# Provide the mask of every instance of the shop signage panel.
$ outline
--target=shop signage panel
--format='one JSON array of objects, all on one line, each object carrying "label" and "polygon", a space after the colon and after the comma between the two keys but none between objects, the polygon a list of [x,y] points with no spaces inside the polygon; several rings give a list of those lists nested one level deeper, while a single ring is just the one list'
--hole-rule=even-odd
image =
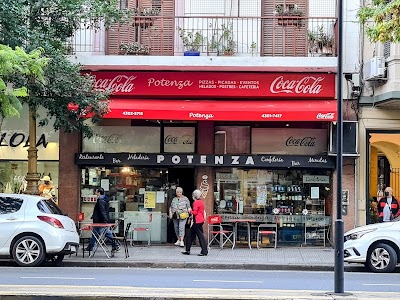
[{"label": "shop signage panel", "polygon": [[[29,109],[25,104],[20,112],[20,117],[9,117],[4,119],[1,125],[0,136],[0,160],[27,160],[27,150],[29,146]],[[57,161],[59,158],[59,132],[56,132],[53,127],[54,121],[51,118],[46,126],[37,126],[36,145],[38,149],[38,160],[42,160]],[[39,116],[45,117],[47,113],[43,108],[39,108],[38,111]]]},{"label": "shop signage panel", "polygon": [[252,152],[254,154],[267,152],[271,154],[308,155],[317,155],[328,151],[328,129],[315,129],[293,128],[252,128]]},{"label": "shop signage panel", "polygon": [[159,97],[200,98],[209,97],[218,98],[235,97],[258,98],[328,98],[335,99],[335,74],[313,73],[302,73],[228,72],[188,72],[170,71],[166,72],[154,71],[95,71],[89,73],[95,77],[95,87],[102,90],[111,90],[113,95],[119,96],[148,97]]},{"label": "shop signage panel", "polygon": [[323,175],[303,175],[303,183],[307,183],[308,184],[312,183],[329,184],[329,176]]},{"label": "shop signage panel", "polygon": [[173,153],[191,153],[195,152],[195,127],[164,127],[164,152]]},{"label": "shop signage panel", "polygon": [[189,154],[165,154],[143,153],[77,153],[75,158],[78,165],[97,166],[103,166],[107,165],[118,166],[187,166],[238,167],[263,168],[335,168],[335,157],[325,156],[300,156],[260,154],[258,155],[211,155]]},{"label": "shop signage panel", "polygon": [[89,139],[83,139],[83,152],[106,152],[110,153],[121,152],[151,152],[155,153],[160,152],[160,127],[142,126],[93,126],[92,129],[94,133],[93,137]]}]

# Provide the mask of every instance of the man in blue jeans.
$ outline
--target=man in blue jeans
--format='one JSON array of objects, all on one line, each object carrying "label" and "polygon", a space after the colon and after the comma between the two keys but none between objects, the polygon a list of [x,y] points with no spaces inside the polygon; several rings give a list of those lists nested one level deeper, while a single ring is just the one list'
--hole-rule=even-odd
[{"label": "man in blue jeans", "polygon": [[[98,198],[94,208],[92,218],[94,223],[110,223],[109,216],[109,199],[105,195],[104,189],[100,187],[95,190],[95,194],[96,194]],[[99,236],[106,229],[105,236],[111,241],[112,247],[112,251],[118,251],[119,249],[110,229],[106,227],[96,227],[92,230]],[[95,236],[94,238],[93,233],[90,239],[89,246],[83,250],[88,251],[92,251],[96,241]]]}]

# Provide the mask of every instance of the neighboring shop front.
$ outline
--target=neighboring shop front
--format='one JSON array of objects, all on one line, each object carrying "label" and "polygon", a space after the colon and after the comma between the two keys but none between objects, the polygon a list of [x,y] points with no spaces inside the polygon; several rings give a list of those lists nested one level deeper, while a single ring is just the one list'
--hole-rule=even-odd
[{"label": "neighboring shop front", "polygon": [[[75,163],[79,171],[79,207],[88,222],[94,205],[93,189],[98,186],[104,187],[111,198],[112,217],[128,220],[152,221],[152,241],[157,242],[169,242],[167,232],[167,212],[171,194],[170,186],[173,181],[184,188],[184,194],[190,197],[194,187],[202,190],[208,214],[221,214],[226,221],[235,218],[253,218],[260,222],[278,222],[279,242],[290,245],[325,245],[332,220],[335,156],[329,156],[332,122],[336,121],[335,74],[314,73],[164,72],[99,71],[95,72],[97,88],[109,88],[113,90],[108,113],[102,123],[93,127],[96,134],[92,139],[82,139],[82,148],[75,152]],[[140,240],[146,241],[146,236],[136,236]]]},{"label": "neighboring shop front", "polygon": [[[0,143],[0,188],[1,192],[16,193],[22,192],[24,188],[25,177],[28,171],[28,154],[27,150],[29,146],[28,109],[25,105],[20,113],[20,117],[13,117],[5,118],[1,124]],[[55,187],[58,187],[59,157],[59,133],[55,132],[52,126],[52,121],[48,125],[37,128],[37,138],[38,160],[37,169],[41,176],[50,176]],[[45,116],[45,110],[39,109],[39,115]]]}]

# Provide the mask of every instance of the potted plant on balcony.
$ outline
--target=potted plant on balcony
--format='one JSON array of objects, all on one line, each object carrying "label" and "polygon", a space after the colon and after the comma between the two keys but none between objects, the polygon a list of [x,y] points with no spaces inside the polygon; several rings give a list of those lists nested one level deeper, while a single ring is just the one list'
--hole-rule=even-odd
[{"label": "potted plant on balcony", "polygon": [[182,40],[184,47],[185,51],[184,52],[184,56],[199,56],[200,54],[200,48],[201,48],[203,44],[204,38],[200,31],[188,31],[179,27],[177,27],[178,32],[179,36]]},{"label": "potted plant on balcony", "polygon": [[275,7],[274,16],[276,16],[278,21],[278,25],[285,26],[289,25],[302,26],[303,23],[301,18],[305,15],[303,11],[298,4],[292,4],[284,6],[283,4],[277,4]]},{"label": "potted plant on balcony", "polygon": [[124,55],[149,55],[150,51],[149,47],[146,45],[141,44],[137,42],[133,42],[129,43],[122,42],[119,47],[119,54]]},{"label": "potted plant on balcony", "polygon": [[[234,39],[233,31],[233,27],[232,22],[226,25],[222,23],[221,28],[214,29],[214,33],[211,37],[210,41],[208,43],[208,47],[210,50],[218,55],[232,56],[235,54],[237,45]],[[208,27],[212,27],[211,23]]]},{"label": "potted plant on balcony", "polygon": [[320,56],[332,56],[334,51],[334,38],[333,34],[328,32],[329,31],[325,29],[323,25],[319,26],[318,26],[316,30],[312,31],[308,31],[307,35],[308,41],[309,52],[313,55],[317,54]]},{"label": "potted plant on balcony", "polygon": [[133,20],[133,24],[142,27],[142,28],[146,28],[152,25],[153,25],[154,21],[153,16],[157,16],[160,14],[161,10],[160,8],[143,8],[141,9],[137,8],[133,8],[132,10]]}]

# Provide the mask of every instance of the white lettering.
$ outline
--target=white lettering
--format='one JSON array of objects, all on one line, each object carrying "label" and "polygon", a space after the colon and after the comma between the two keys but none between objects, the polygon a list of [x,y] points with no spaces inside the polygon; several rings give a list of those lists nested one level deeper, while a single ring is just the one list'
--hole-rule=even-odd
[{"label": "white lettering", "polygon": [[187,155],[187,159],[189,164],[192,164],[193,162],[193,155]]},{"label": "white lettering", "polygon": [[157,155],[157,164],[158,164],[165,160],[165,159],[164,155]]},{"label": "white lettering", "polygon": [[201,155],[200,158],[200,163],[202,164],[206,164],[207,162],[206,156],[205,155]]},{"label": "white lettering", "polygon": [[117,163],[121,163],[121,160],[114,158],[112,159],[112,163],[115,163],[113,164]]},{"label": "white lettering", "polygon": [[79,159],[88,160],[103,160],[104,158],[105,157],[101,154],[97,155],[81,154],[79,155]]},{"label": "white lettering", "polygon": [[291,165],[294,166],[300,166],[300,162],[296,161],[291,161]]},{"label": "white lettering", "polygon": [[174,155],[171,160],[172,160],[172,163],[175,164],[179,164],[181,160],[181,159],[178,155]]},{"label": "white lettering", "polygon": [[137,77],[138,76],[135,76],[119,75],[111,79],[96,79],[94,86],[96,89],[105,90],[109,90],[113,93],[117,93],[120,92],[124,93],[128,93],[134,90],[135,86],[133,82]]},{"label": "white lettering", "polygon": [[262,156],[261,159],[262,162],[266,162],[271,163],[276,162],[283,163],[284,161],[285,160],[280,157],[270,156],[268,157]]},{"label": "white lettering", "polygon": [[148,160],[150,159],[147,155],[137,154],[129,154],[128,156],[128,160]]},{"label": "white lettering", "polygon": [[318,119],[322,119],[333,120],[335,116],[335,114],[333,113],[318,113],[316,117]]},{"label": "white lettering", "polygon": [[185,87],[189,87],[193,85],[193,81],[189,80],[170,80],[163,78],[158,80],[154,78],[149,78],[148,81],[148,87],[156,86],[165,87],[176,87],[180,90],[184,88]]},{"label": "white lettering", "polygon": [[206,114],[196,113],[190,112],[189,114],[189,118],[195,118],[206,119],[206,120],[214,118],[214,115],[212,114]]},{"label": "white lettering", "polygon": [[248,156],[245,164],[247,165],[252,164],[250,165],[254,165],[254,162],[253,158],[249,156],[249,158]]},{"label": "white lettering", "polygon": [[215,164],[223,164],[223,160],[224,162],[223,156],[215,156]]},{"label": "white lettering", "polygon": [[230,164],[239,164],[239,160],[240,156],[232,156],[232,163]]},{"label": "white lettering", "polygon": [[292,93],[299,94],[319,94],[323,90],[321,83],[325,78],[323,77],[319,77],[307,76],[299,80],[284,80],[284,76],[279,76],[271,83],[270,88],[271,93],[275,94],[279,93],[294,94]]}]

